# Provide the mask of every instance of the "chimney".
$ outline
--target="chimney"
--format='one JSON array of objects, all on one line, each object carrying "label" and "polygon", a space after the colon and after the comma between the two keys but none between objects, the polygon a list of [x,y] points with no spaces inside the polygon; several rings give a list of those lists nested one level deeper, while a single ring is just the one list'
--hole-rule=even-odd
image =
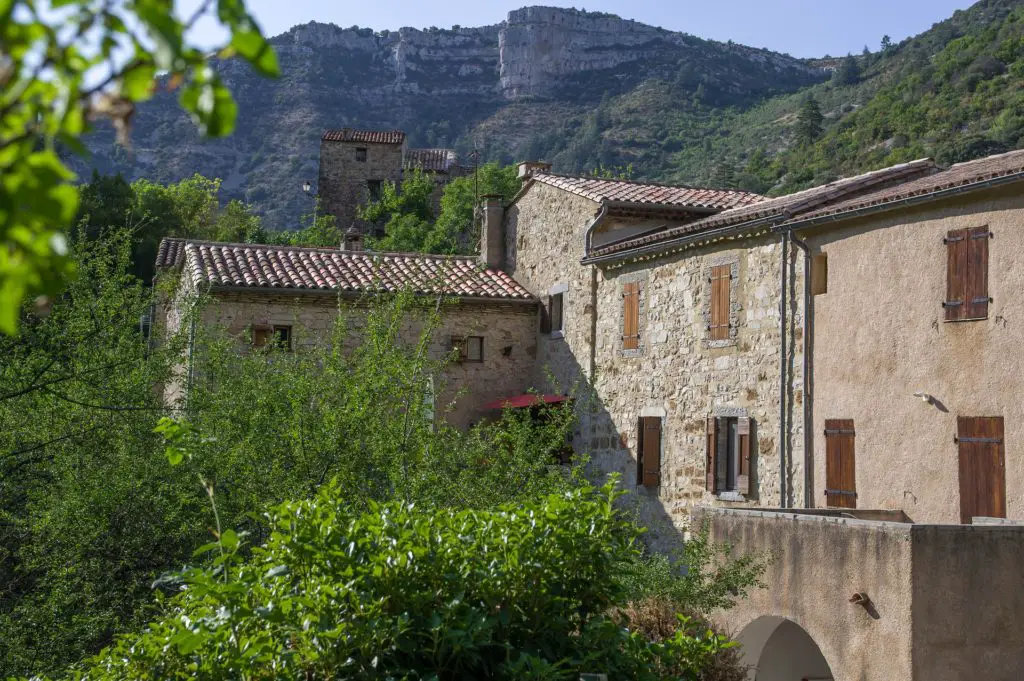
[{"label": "chimney", "polygon": [[552,165],[548,163],[536,161],[527,161],[518,163],[518,177],[524,184],[534,175],[550,172]]},{"label": "chimney", "polygon": [[349,252],[359,252],[363,251],[362,233],[354,224],[347,229],[343,238],[342,248],[341,250]]},{"label": "chimney", "polygon": [[482,216],[480,260],[483,265],[491,269],[502,269],[504,265],[504,255],[505,245],[503,220],[504,216],[503,197],[499,195],[486,195],[482,197]]}]

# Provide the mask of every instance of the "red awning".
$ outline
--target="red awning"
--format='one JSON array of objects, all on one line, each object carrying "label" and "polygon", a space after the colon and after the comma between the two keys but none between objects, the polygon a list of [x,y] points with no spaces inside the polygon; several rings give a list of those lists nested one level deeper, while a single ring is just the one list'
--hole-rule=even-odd
[{"label": "red awning", "polygon": [[483,406],[484,409],[522,408],[563,402],[570,398],[566,395],[552,395],[524,394],[516,396],[498,399]]}]

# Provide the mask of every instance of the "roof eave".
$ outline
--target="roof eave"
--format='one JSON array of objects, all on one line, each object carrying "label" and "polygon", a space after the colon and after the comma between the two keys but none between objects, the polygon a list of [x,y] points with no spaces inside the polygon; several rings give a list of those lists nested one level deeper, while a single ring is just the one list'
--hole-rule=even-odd
[{"label": "roof eave", "polygon": [[[300,288],[292,287],[270,287],[213,285],[208,287],[207,292],[211,294],[222,293],[244,293],[262,295],[306,296],[323,297],[331,297],[349,299],[358,299],[367,295],[382,294],[393,294],[399,291],[377,290],[360,290],[356,291],[348,290]],[[463,302],[476,303],[524,305],[536,305],[539,301],[534,297],[525,298],[519,297],[505,297],[471,296],[443,292],[442,296]],[[440,295],[436,293],[414,292],[415,297],[432,298]]]}]

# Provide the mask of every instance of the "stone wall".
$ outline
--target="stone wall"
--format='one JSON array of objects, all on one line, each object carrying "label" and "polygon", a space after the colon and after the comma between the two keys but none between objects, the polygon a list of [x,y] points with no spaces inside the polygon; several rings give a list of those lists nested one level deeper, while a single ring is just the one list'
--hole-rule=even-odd
[{"label": "stone wall", "polygon": [[[780,356],[779,300],[781,248],[778,237],[695,250],[610,269],[581,265],[585,234],[598,212],[599,204],[538,182],[506,210],[506,261],[509,273],[540,299],[564,287],[564,333],[538,334],[539,384],[549,375],[562,387],[593,378],[593,405],[581,413],[581,430],[573,445],[591,455],[596,474],[620,473],[626,490],[636,490],[635,499],[656,543],[688,527],[688,508],[695,503],[768,506],[781,504],[779,462]],[[755,426],[750,499],[727,495],[717,498],[705,492],[706,417],[716,415],[749,415]],[[800,503],[803,497],[802,398],[802,313],[799,306],[803,283],[802,258],[793,258],[791,290],[798,294],[789,301],[788,327],[789,349],[786,362],[790,388],[787,436],[792,457],[787,468],[787,501]],[[734,264],[732,315],[736,326],[730,343],[709,342],[706,317],[710,287],[707,282],[711,265]],[[660,488],[651,490],[636,486],[637,424],[639,415],[663,418],[663,449]],[[622,351],[622,284],[626,281],[641,281],[641,350]]]},{"label": "stone wall", "polygon": [[[463,428],[495,412],[481,410],[482,405],[501,398],[524,393],[531,387],[531,377],[537,354],[535,333],[537,312],[535,304],[514,304],[459,302],[442,305],[440,326],[433,335],[429,350],[431,359],[441,359],[449,355],[452,336],[483,336],[484,362],[453,363],[447,366],[443,376],[435,378],[435,407],[438,415],[457,427]],[[293,346],[296,351],[324,342],[340,313],[346,315],[347,347],[352,349],[360,340],[368,309],[357,301],[342,299],[339,313],[339,299],[330,294],[310,295],[288,295],[264,293],[214,293],[202,311],[201,322],[214,328],[220,328],[237,337],[243,349],[253,326],[287,325],[292,327]],[[410,342],[416,341],[423,326],[418,321],[409,321],[401,334]]]},{"label": "stone wall", "polygon": [[[814,506],[826,505],[824,419],[854,419],[857,506],[903,510],[916,522],[960,523],[959,451],[954,440],[958,416],[1004,417],[1006,509],[1010,518],[1024,519],[1024,420],[1020,401],[1024,395],[1024,330],[1023,269],[1020,258],[1024,248],[1024,198],[1014,186],[835,224],[806,236],[814,252],[828,255],[828,293],[813,297]],[[949,230],[987,225],[994,236],[989,242],[988,283],[991,298],[987,320],[945,323],[942,305],[947,291],[947,246],[942,242]],[[932,396],[931,404],[913,395],[920,390]]]},{"label": "stone wall", "polygon": [[[677,529],[687,525],[689,508],[692,504],[777,506],[781,505],[779,462],[780,362],[780,246],[778,237],[764,237],[738,245],[734,242],[697,249],[604,271],[597,278],[597,391],[602,409],[591,429],[591,452],[603,469],[619,472],[628,486],[635,485],[638,417],[661,416],[663,444],[660,488],[653,490],[639,488],[647,521],[654,525],[663,513]],[[706,491],[706,421],[708,416],[746,416],[753,420],[750,496],[733,493],[712,494]],[[794,316],[788,315],[789,346],[786,361],[790,384],[787,436],[791,458],[787,466],[787,501],[799,503],[802,498],[803,460],[801,407],[802,323],[799,308]],[[730,316],[733,324],[728,342],[709,339],[710,271],[715,265],[732,265]],[[640,350],[622,350],[623,283],[641,283]],[[802,291],[802,273],[798,269],[793,282]]]},{"label": "stone wall", "polygon": [[[370,196],[367,182],[372,181],[401,183],[403,145],[374,144],[359,142],[321,141],[318,185],[317,189],[321,202],[321,209],[335,216],[339,229],[344,233],[356,220],[357,207],[368,203]],[[366,161],[356,161],[356,150],[366,148]]]}]

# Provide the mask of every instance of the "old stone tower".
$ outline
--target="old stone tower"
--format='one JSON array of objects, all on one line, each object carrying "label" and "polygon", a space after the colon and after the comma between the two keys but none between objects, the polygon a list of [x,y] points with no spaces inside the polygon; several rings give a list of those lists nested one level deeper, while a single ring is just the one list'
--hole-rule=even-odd
[{"label": "old stone tower", "polygon": [[354,224],[361,232],[377,232],[380,226],[366,225],[357,219],[357,207],[379,198],[385,182],[401,183],[404,171],[418,169],[431,174],[437,187],[434,193],[435,209],[439,201],[443,186],[453,177],[463,174],[465,169],[458,165],[456,153],[450,149],[407,149],[405,132],[397,130],[384,131],[344,128],[324,132],[321,138],[318,189],[322,210],[335,216],[338,227],[344,231]]}]

